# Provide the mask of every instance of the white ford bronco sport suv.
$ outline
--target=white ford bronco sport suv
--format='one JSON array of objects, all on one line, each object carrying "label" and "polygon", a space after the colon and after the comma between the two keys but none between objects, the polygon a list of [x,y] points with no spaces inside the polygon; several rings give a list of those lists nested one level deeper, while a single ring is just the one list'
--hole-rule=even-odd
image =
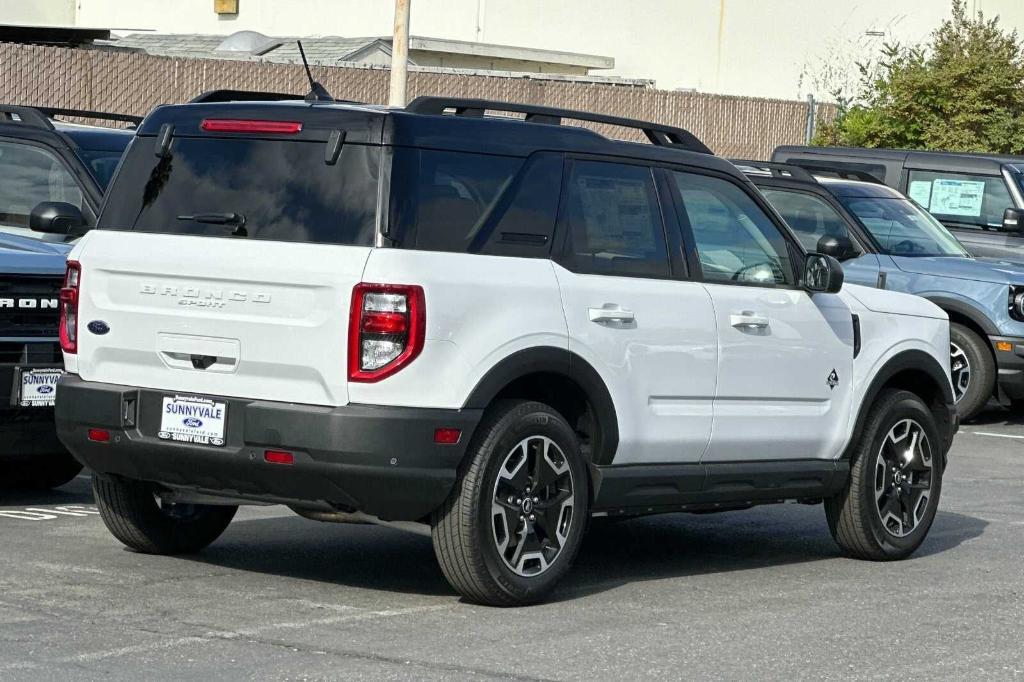
[{"label": "white ford bronco sport suv", "polygon": [[[683,129],[547,107],[422,97],[403,109],[307,101],[214,101],[159,107],[142,123],[114,179],[98,224],[70,254],[60,313],[67,374],[59,384],[56,414],[59,437],[92,472],[97,503],[110,532],[134,550],[163,554],[197,552],[223,533],[241,502],[279,503],[312,520],[393,524],[430,533],[441,568],[453,587],[471,601],[504,606],[538,601],[569,570],[591,516],[732,510],[781,501],[823,502],[833,537],[852,556],[877,560],[905,558],[921,544],[936,514],[946,456],[956,425],[949,371],[946,313],[918,297],[842,284],[842,269],[832,257],[807,253],[745,176]],[[617,141],[562,119],[642,130],[651,144]]]}]

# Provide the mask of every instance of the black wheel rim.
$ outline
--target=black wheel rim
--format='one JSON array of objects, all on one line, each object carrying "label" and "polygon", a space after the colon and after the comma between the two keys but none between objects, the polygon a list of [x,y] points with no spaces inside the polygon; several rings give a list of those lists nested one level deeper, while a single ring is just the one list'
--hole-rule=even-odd
[{"label": "black wheel rim", "polygon": [[928,438],[922,426],[913,419],[903,419],[893,425],[884,438],[878,453],[875,466],[874,485],[876,508],[884,530],[895,537],[905,537],[914,531],[925,517],[932,497],[932,455]]},{"label": "black wheel rim", "polygon": [[522,440],[509,451],[499,468],[493,490],[491,507],[492,537],[500,557],[507,568],[520,576],[531,577],[543,573],[552,566],[564,548],[574,519],[574,482],[571,469],[564,453],[554,441],[544,436],[532,436]]},{"label": "black wheel rim", "polygon": [[959,402],[966,393],[970,384],[971,374],[971,367],[969,359],[963,349],[957,344],[950,342],[950,363],[955,402]]}]

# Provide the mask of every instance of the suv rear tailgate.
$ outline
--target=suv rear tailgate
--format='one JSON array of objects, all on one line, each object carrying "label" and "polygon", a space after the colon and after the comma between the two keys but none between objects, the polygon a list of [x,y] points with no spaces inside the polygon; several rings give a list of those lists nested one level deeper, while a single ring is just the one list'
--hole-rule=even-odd
[{"label": "suv rear tailgate", "polygon": [[[227,238],[199,238],[182,235],[93,230],[83,240],[72,255],[82,266],[79,311],[78,373],[84,380],[138,386],[176,392],[337,406],[347,404],[346,345],[352,287],[359,282],[370,247],[257,241]],[[102,321],[110,331],[99,335],[88,330],[93,321]]]}]

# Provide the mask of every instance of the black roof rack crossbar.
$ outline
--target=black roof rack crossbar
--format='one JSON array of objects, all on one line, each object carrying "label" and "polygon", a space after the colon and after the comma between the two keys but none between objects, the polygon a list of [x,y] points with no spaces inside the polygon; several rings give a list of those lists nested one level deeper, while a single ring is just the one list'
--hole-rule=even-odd
[{"label": "black roof rack crossbar", "polygon": [[433,115],[442,115],[450,108],[459,116],[482,117],[487,110],[523,114],[527,122],[560,125],[563,118],[641,130],[652,144],[659,146],[676,147],[707,154],[714,154],[706,145],[686,129],[629,118],[538,105],[502,102],[479,99],[471,99],[428,96],[419,96],[406,106],[406,110],[415,113]]},{"label": "black roof rack crossbar", "polygon": [[731,163],[740,168],[741,171],[748,173],[747,169],[769,174],[773,177],[780,178],[789,178],[798,180],[816,182],[811,173],[805,168],[796,164],[761,161],[742,159],[730,159]]}]

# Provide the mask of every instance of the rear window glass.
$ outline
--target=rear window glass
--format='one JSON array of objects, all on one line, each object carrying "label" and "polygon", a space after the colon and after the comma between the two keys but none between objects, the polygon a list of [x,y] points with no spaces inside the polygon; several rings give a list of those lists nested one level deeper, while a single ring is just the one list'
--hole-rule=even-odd
[{"label": "rear window glass", "polygon": [[133,143],[110,190],[99,224],[100,228],[227,237],[232,236],[266,240],[357,245],[372,245],[375,231],[380,148],[346,143],[335,166],[324,163],[324,142],[283,141],[254,139],[175,138],[165,159],[154,154],[154,138],[140,137]]}]

